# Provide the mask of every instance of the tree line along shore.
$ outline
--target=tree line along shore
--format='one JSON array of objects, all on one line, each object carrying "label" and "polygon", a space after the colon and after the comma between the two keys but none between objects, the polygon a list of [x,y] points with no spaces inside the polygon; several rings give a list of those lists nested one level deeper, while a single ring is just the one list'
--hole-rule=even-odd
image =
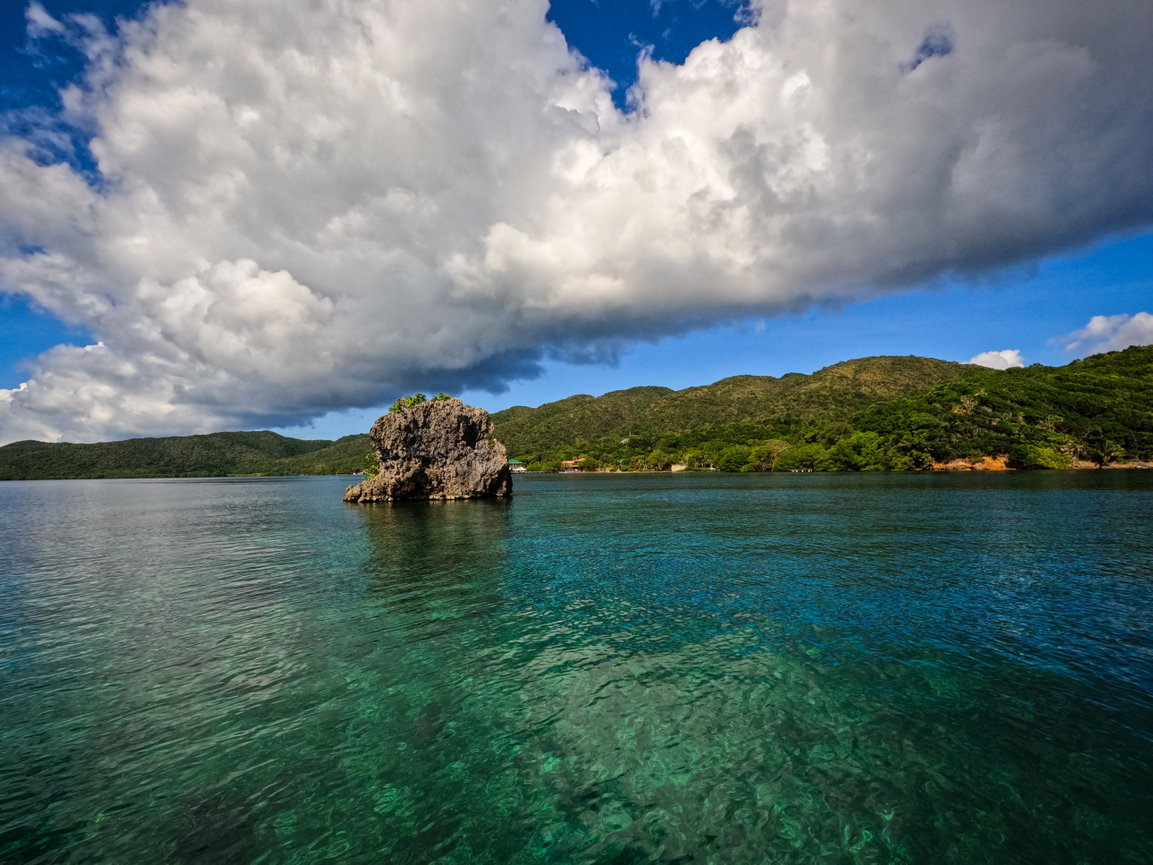
[{"label": "tree line along shore", "polygon": [[[975,469],[1058,469],[1145,465],[1153,460],[1153,345],[1087,357],[1059,367],[1039,366],[999,370],[912,356],[863,358],[835,364],[809,375],[735,376],[709,385],[676,391],[660,387],[637,387],[598,396],[579,395],[535,408],[515,407],[492,414],[496,436],[528,471],[660,471],[673,469],[731,471],[907,471]],[[349,474],[364,469],[368,434],[347,436],[336,441],[296,439],[261,431],[127,440],[92,444],[17,442],[0,448],[0,479],[176,477]]]}]

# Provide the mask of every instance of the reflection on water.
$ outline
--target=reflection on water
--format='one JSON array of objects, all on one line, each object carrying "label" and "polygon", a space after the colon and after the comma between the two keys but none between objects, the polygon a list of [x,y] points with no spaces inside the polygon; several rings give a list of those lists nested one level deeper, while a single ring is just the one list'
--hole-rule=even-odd
[{"label": "reflection on water", "polygon": [[0,485],[0,555],[11,564],[0,580],[0,860],[15,862],[413,862],[480,863],[1153,862],[1149,773],[1153,759],[1153,570],[1144,545],[1153,480],[1127,472],[1005,477],[644,477],[519,478],[513,500],[345,507],[342,479]]},{"label": "reflection on water", "polygon": [[370,575],[369,590],[383,601],[400,609],[411,607],[411,611],[460,608],[466,609],[480,602],[475,593],[486,587],[494,594],[500,585],[505,565],[511,499],[410,503],[397,505],[347,506],[363,520],[372,553],[368,568]]}]

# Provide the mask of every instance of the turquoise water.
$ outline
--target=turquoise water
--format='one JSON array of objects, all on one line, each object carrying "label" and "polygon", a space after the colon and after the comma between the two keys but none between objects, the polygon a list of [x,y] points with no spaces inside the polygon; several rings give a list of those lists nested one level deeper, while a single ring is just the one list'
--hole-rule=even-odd
[{"label": "turquoise water", "polygon": [[1153,863],[1153,610],[1153,473],[1086,472],[987,476],[522,476],[511,501],[352,507],[339,502],[346,478],[0,483],[0,862],[9,863],[379,862],[384,863]]}]

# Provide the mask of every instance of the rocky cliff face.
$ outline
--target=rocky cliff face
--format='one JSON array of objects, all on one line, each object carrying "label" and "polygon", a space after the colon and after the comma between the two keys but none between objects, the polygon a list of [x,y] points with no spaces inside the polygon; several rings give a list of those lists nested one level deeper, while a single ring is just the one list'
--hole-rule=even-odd
[{"label": "rocky cliff face", "polygon": [[376,476],[346,489],[345,502],[392,502],[405,500],[460,499],[509,496],[513,490],[506,448],[493,438],[493,425],[486,410],[464,405],[458,398],[423,403],[407,407],[404,412],[381,415],[369,433],[380,464],[380,471]]}]

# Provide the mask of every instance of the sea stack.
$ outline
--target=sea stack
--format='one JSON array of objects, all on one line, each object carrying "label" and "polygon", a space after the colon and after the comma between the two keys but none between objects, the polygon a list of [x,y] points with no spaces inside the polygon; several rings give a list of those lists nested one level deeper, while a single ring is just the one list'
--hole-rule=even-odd
[{"label": "sea stack", "polygon": [[493,436],[493,423],[484,409],[464,405],[459,399],[449,398],[408,405],[401,410],[381,416],[371,428],[370,437],[381,466],[378,474],[346,490],[343,501],[356,503],[391,502],[410,500],[448,500],[511,496],[512,484],[506,448]]}]

